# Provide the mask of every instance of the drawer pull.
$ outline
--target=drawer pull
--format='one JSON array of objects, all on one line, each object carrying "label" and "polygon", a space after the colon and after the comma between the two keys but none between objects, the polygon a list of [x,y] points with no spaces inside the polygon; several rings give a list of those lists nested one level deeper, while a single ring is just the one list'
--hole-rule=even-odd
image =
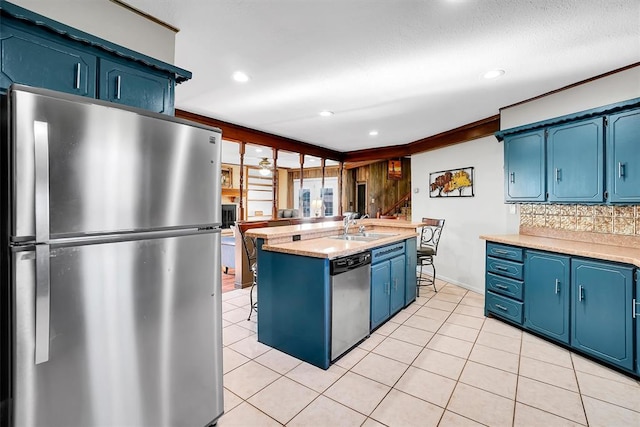
[{"label": "drawer pull", "polygon": [[495,287],[499,289],[506,290],[508,290],[508,287],[504,285],[499,284],[495,284]]},{"label": "drawer pull", "polygon": [[558,294],[559,292],[559,279],[556,279],[555,282],[555,294]]},{"label": "drawer pull", "polygon": [[508,254],[509,252],[505,250],[498,249],[494,249],[493,251],[498,254]]},{"label": "drawer pull", "polygon": [[499,304],[495,304],[495,307],[503,311],[508,311],[508,308],[503,306]]},{"label": "drawer pull", "polygon": [[502,271],[508,271],[508,268],[503,266],[495,266],[495,269]]}]

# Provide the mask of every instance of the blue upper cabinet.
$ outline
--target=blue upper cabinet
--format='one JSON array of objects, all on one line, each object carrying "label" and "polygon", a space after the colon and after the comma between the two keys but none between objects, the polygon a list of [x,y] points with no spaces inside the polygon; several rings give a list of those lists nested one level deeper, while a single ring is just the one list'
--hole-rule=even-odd
[{"label": "blue upper cabinet", "polygon": [[0,30],[0,52],[1,58],[0,87],[6,89],[13,83],[45,88],[83,96],[95,98],[96,68],[96,56],[64,44],[58,43],[48,38],[39,36],[39,32],[28,32],[22,31],[3,20]]},{"label": "blue upper cabinet", "polygon": [[606,149],[608,174],[608,194],[611,202],[630,203],[640,202],[640,109],[634,110],[608,116],[607,139],[607,145]]},{"label": "blue upper cabinet", "polygon": [[100,79],[99,98],[108,101],[130,106],[141,108],[159,113],[173,114],[173,91],[174,85],[172,81],[161,75],[156,75],[146,70],[107,60],[100,59]]},{"label": "blue upper cabinet", "polygon": [[601,116],[594,119],[576,122],[564,125],[555,126],[548,129],[547,148],[547,178],[549,195],[548,200],[552,202],[604,202],[604,120]]},{"label": "blue upper cabinet", "polygon": [[174,114],[175,84],[192,78],[190,72],[88,34],[5,1],[0,0],[0,93],[5,93],[11,84],[16,83],[95,98],[166,114]]},{"label": "blue upper cabinet", "polygon": [[531,132],[504,137],[504,146],[505,186],[505,201],[510,202],[545,201],[546,188],[545,181],[545,142],[544,129]]}]

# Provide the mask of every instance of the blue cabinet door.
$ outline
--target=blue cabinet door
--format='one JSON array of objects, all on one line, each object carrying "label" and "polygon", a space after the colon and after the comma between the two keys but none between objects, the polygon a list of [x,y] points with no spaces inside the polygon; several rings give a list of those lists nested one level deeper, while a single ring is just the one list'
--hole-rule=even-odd
[{"label": "blue cabinet door", "polygon": [[372,265],[371,270],[371,329],[375,328],[385,321],[390,315],[389,297],[391,284],[390,281],[390,261],[384,261],[378,264]]},{"label": "blue cabinet door", "polygon": [[609,263],[577,259],[572,259],[571,264],[572,273],[571,282],[572,289],[571,306],[571,346],[590,354],[596,357],[629,370],[634,370],[633,328],[632,309],[633,269]]},{"label": "blue cabinet door", "polygon": [[635,315],[636,329],[636,373],[640,375],[640,280],[638,272],[636,270],[635,275],[636,282],[635,285],[635,298],[633,301],[633,306],[632,308]]},{"label": "blue cabinet door", "polygon": [[607,132],[607,173],[609,198],[611,202],[640,202],[640,109],[629,111],[609,116]]},{"label": "blue cabinet door", "polygon": [[0,56],[1,60],[0,81],[0,91],[5,90],[13,83],[25,84],[30,86],[50,89],[82,96],[95,97],[96,67],[97,57],[87,53],[53,41],[46,37],[22,31],[8,24],[9,20],[3,20],[0,30]]},{"label": "blue cabinet door", "polygon": [[545,177],[545,142],[544,129],[532,132],[505,137],[504,144],[505,201],[510,202],[537,201],[545,201],[546,192]]},{"label": "blue cabinet door", "polygon": [[173,114],[173,107],[171,103],[174,88],[172,80],[165,76],[151,74],[148,70],[144,70],[104,59],[100,59],[100,75],[99,98],[112,102],[140,108],[160,113]]},{"label": "blue cabinet door", "polygon": [[552,338],[567,344],[569,343],[570,257],[535,251],[527,250],[525,259],[524,302],[525,327],[534,330]]},{"label": "blue cabinet door", "polygon": [[558,202],[604,202],[604,146],[603,123],[604,119],[600,118],[576,122],[549,128],[547,140],[547,179],[549,195],[548,200]]},{"label": "blue cabinet door", "polygon": [[407,305],[416,299],[416,294],[417,290],[416,285],[416,276],[417,254],[417,242],[416,238],[412,238],[405,241],[406,270],[405,285],[405,306]]},{"label": "blue cabinet door", "polygon": [[405,254],[401,256],[395,257],[390,260],[390,314],[393,314],[400,310],[404,305],[405,301],[405,288],[406,266],[406,259]]}]

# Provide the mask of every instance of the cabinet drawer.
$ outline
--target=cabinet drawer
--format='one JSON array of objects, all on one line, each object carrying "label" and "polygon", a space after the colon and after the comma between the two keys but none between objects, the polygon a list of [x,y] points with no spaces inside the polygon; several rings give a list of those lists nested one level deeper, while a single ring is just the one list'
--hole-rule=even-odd
[{"label": "cabinet drawer", "polygon": [[523,264],[506,260],[494,258],[487,255],[486,262],[486,270],[499,275],[506,276],[519,280],[523,280]]},{"label": "cabinet drawer", "polygon": [[517,261],[523,261],[523,249],[521,248],[514,247],[487,242],[486,255],[489,256]]},{"label": "cabinet drawer", "polygon": [[486,288],[494,292],[522,301],[523,297],[523,282],[490,273],[486,273]]},{"label": "cabinet drawer", "polygon": [[485,299],[486,309],[491,312],[499,316],[510,320],[519,324],[522,324],[523,318],[523,303],[495,294],[490,291],[486,293]]}]

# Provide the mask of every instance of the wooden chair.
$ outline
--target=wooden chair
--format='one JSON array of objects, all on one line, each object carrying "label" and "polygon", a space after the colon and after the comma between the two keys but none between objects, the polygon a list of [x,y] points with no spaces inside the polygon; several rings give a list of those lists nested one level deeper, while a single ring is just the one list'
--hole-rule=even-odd
[{"label": "wooden chair", "polygon": [[[438,246],[445,221],[444,219],[422,218],[423,226],[420,233],[420,241],[417,250],[417,263],[420,267],[420,273],[417,280],[417,294],[419,297],[419,290],[421,286],[433,286],[435,292],[437,292],[436,285],[436,269],[433,261],[437,253]],[[433,271],[432,278],[427,277],[423,277],[423,266],[430,266]]]},{"label": "wooden chair", "polygon": [[246,222],[237,224],[237,230],[241,233],[243,245],[251,272],[252,270],[253,278],[249,294],[250,296],[250,312],[247,320],[250,320],[253,311],[257,312],[257,299],[254,303],[253,296],[253,292],[254,288],[257,284],[258,269],[257,264],[257,238],[246,236],[246,231],[250,229],[268,227],[268,221],[257,221],[255,222]]}]

